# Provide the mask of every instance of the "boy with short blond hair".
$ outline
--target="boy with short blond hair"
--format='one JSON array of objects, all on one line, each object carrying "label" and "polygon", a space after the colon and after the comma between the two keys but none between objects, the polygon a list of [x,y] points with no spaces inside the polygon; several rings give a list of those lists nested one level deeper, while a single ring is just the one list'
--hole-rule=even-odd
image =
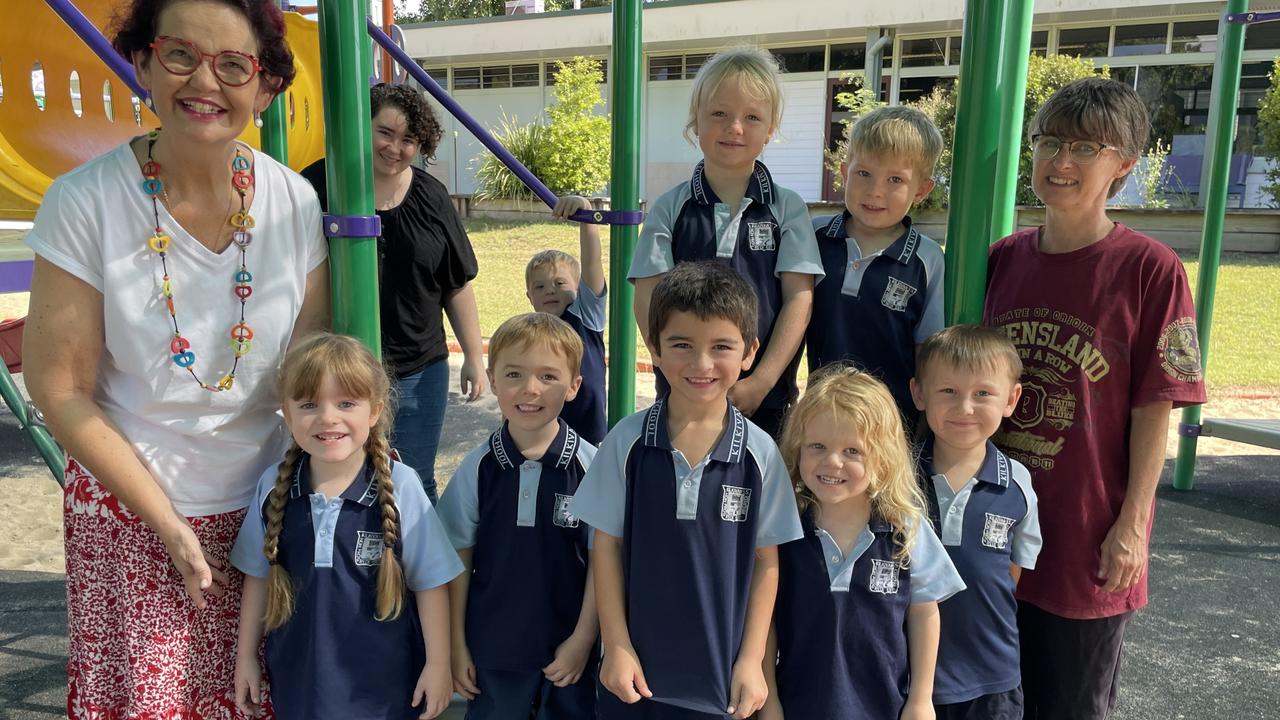
[{"label": "boy with short blond hair", "polygon": [[[603,336],[606,320],[607,293],[598,225],[579,222],[581,263],[569,253],[554,249],[539,251],[529,261],[526,268],[526,295],[535,311],[553,314],[566,322],[579,334],[583,347],[581,369],[582,383],[577,395],[565,404],[561,417],[584,439],[598,446],[607,431],[605,395],[606,380]],[[579,210],[590,209],[590,202],[582,197],[571,196],[559,199],[552,214],[559,219],[567,219]]]},{"label": "boy with short blond hair", "polygon": [[933,697],[938,720],[1023,720],[1023,710],[1015,588],[1022,569],[1034,568],[1041,544],[1037,500],[1027,469],[1001,452],[990,440],[1004,419],[1013,413],[1021,394],[1021,361],[1014,346],[1001,331],[976,325],[957,325],[930,336],[919,348],[916,375],[909,383],[917,409],[922,411],[931,432],[921,456],[922,483],[932,524],[968,590],[940,603],[941,629]]},{"label": "boy with short blond hair", "polygon": [[728,402],[728,393],[744,369],[749,368],[758,350],[756,297],[750,285],[725,264],[704,261],[678,264],[656,284],[648,308],[649,348],[655,364],[671,382],[670,394],[647,409],[621,420],[610,432],[571,506],[572,512],[595,529],[592,558],[604,645],[598,700],[601,719],[747,718],[762,706],[767,694],[762,664],[778,582],[777,545],[800,537],[802,532],[785,465],[772,439]]},{"label": "boy with short blond hair", "polygon": [[879,107],[859,119],[851,128],[847,154],[841,170],[845,178],[845,211],[839,215],[813,219],[825,276],[815,287],[814,308],[805,341],[810,372],[833,362],[849,362],[881,378],[890,389],[910,430],[918,418],[909,390],[916,345],[943,327],[943,252],[938,244],[915,229],[907,212],[931,193],[935,167],[943,146],[940,133],[926,114],[906,106]]},{"label": "boy with short blond hair", "polygon": [[504,416],[504,425],[464,459],[441,498],[436,511],[467,570],[450,584],[454,689],[468,699],[468,717],[472,720],[506,720],[517,717],[586,720],[595,718],[595,650],[598,634],[594,596],[587,564],[587,527],[568,510],[569,502],[596,451],[559,417],[564,404],[578,392],[583,351],[579,335],[569,324],[548,313],[530,313],[509,319],[497,329],[489,344],[489,381]]}]

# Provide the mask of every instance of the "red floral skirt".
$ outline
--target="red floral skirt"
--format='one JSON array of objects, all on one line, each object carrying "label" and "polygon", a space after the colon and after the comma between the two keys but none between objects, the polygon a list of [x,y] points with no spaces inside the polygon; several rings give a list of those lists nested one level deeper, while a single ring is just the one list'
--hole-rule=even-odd
[{"label": "red floral skirt", "polygon": [[227,562],[244,514],[244,510],[188,519],[203,547],[225,567],[229,581],[223,597],[207,596],[207,607],[200,611],[187,596],[181,578],[158,536],[73,459],[68,459],[65,475],[64,516],[69,644],[67,717],[100,720],[195,720],[244,718],[234,705],[233,680],[243,575]]}]

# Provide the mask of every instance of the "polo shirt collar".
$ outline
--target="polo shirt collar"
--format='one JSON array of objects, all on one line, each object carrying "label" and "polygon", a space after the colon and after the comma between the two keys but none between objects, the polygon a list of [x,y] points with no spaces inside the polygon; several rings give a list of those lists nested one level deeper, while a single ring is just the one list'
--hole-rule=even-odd
[{"label": "polo shirt collar", "polygon": [[[726,463],[740,463],[745,455],[747,434],[746,419],[733,404],[728,404],[725,429],[710,453],[710,459]],[[669,451],[674,450],[669,434],[666,400],[661,398],[646,411],[642,440],[645,446],[658,448]]]},{"label": "polo shirt collar", "polygon": [[[768,205],[774,203],[775,191],[771,176],[765,165],[757,160],[754,164],[754,169],[746,191],[744,197],[752,199],[754,202]],[[699,161],[695,167],[690,183],[691,193],[696,202],[702,205],[715,205],[721,201],[705,178],[705,161]]]},{"label": "polo shirt collar", "polygon": [[[575,457],[579,442],[579,436],[563,420],[557,419],[559,428],[556,436],[541,458],[536,461],[545,464],[551,461],[557,469],[566,469]],[[501,468],[508,470],[513,469],[526,460],[509,432],[508,423],[504,421],[501,429],[490,436],[490,448]]]},{"label": "polo shirt collar", "polygon": [[[895,259],[900,263],[906,266],[915,257],[920,243],[920,233],[914,227],[910,216],[904,216],[902,223],[907,227],[902,235],[880,253],[881,256]],[[846,209],[840,214],[832,218],[821,232],[828,238],[836,239],[848,237],[848,229],[851,225],[851,213]]]},{"label": "polo shirt collar", "polygon": [[[371,507],[376,503],[378,491],[374,466],[372,458],[367,457],[359,476],[339,495],[341,499],[358,503],[362,505]],[[295,467],[290,490],[290,498],[295,499],[311,492],[309,461],[310,455],[304,452]]]},{"label": "polo shirt collar", "polygon": [[[801,515],[802,528],[806,534],[816,534],[819,528],[816,524],[816,516],[818,508],[817,503],[812,503]],[[867,529],[873,533],[884,533],[893,531],[893,527],[889,522],[878,516],[874,515],[868,520]]]},{"label": "polo shirt collar", "polygon": [[[978,481],[1004,488],[1009,486],[1012,472],[1010,459],[989,439],[985,445],[985,458],[973,478]],[[926,441],[921,454],[922,462],[926,463],[928,475],[934,478],[933,456],[934,437],[930,436]]]}]

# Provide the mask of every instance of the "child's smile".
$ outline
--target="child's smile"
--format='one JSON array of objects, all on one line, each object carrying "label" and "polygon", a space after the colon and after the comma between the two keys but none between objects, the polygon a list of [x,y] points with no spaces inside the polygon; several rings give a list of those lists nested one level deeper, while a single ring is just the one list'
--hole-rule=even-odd
[{"label": "child's smile", "polygon": [[818,415],[805,423],[798,465],[799,473],[803,482],[821,505],[841,504],[847,501],[866,502],[870,478],[865,466],[865,457],[861,437],[855,425],[846,418],[828,411]]}]

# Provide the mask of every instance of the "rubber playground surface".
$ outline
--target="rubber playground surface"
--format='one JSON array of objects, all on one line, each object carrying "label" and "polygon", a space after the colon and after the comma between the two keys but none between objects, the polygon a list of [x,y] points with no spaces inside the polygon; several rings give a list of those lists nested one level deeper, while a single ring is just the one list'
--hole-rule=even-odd
[{"label": "rubber playground surface", "polygon": [[[1179,493],[1168,486],[1171,461],[1158,496],[1152,556],[1151,606],[1139,613],[1130,627],[1116,720],[1227,720],[1280,719],[1280,581],[1280,455],[1239,445],[1207,447],[1212,454],[1201,458],[1195,491]],[[64,716],[66,641],[64,578],[60,570],[60,492],[12,416],[0,406],[0,720],[42,720]],[[446,479],[464,455],[501,421],[492,395],[467,406],[455,394],[451,394],[438,473]],[[463,704],[457,700],[443,718],[462,720]]]}]

